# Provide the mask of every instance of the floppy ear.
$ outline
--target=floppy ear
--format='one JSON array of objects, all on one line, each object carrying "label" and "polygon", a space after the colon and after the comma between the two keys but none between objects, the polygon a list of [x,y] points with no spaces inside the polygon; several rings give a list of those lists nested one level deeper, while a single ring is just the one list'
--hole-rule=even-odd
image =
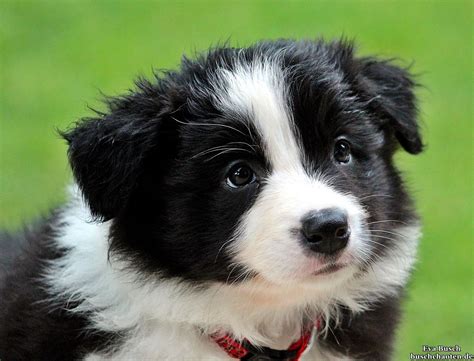
[{"label": "floppy ear", "polygon": [[143,171],[145,158],[156,145],[163,111],[156,90],[152,96],[153,89],[150,84],[142,81],[139,85],[140,91],[127,96],[109,99],[107,101],[109,109],[109,113],[99,113],[97,118],[84,118],[72,129],[61,134],[69,144],[68,154],[73,173],[94,216],[101,220],[108,220],[119,214],[127,204],[130,195],[136,187],[138,179]]},{"label": "floppy ear", "polygon": [[423,148],[421,137],[417,120],[417,110],[414,93],[415,84],[407,70],[403,69],[391,64],[389,61],[379,61],[373,58],[364,58],[360,60],[361,62],[361,67],[359,83],[363,90],[369,97],[369,107],[378,114],[379,117],[386,122],[401,145],[405,150],[412,154],[417,154],[421,152]]}]

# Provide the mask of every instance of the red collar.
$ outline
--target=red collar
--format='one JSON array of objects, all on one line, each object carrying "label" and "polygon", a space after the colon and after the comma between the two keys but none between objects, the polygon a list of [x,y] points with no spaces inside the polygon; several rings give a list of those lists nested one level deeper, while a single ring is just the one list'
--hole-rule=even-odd
[{"label": "red collar", "polygon": [[317,320],[314,327],[309,327],[307,331],[298,340],[291,344],[287,350],[275,350],[270,348],[253,346],[252,344],[245,339],[240,342],[228,335],[216,334],[210,336],[218,346],[227,353],[230,357],[247,361],[254,360],[271,360],[294,361],[299,361],[301,356],[307,348],[311,339],[314,329],[320,329],[320,320]]}]

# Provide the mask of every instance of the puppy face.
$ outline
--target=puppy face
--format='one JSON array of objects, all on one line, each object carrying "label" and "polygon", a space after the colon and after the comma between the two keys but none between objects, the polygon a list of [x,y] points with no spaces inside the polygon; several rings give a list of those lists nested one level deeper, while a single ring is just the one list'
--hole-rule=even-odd
[{"label": "puppy face", "polygon": [[170,72],[155,82],[139,81],[137,92],[109,101],[110,111],[99,118],[87,119],[65,135],[70,144],[69,156],[76,178],[93,213],[100,219],[113,219],[111,248],[114,253],[131,261],[140,272],[158,273],[162,277],[176,277],[200,283],[210,281],[240,283],[259,278],[273,285],[297,283],[323,283],[336,285],[365,270],[375,261],[387,256],[403,239],[394,236],[396,227],[412,219],[414,215],[398,174],[392,163],[392,156],[399,142],[410,153],[421,152],[411,80],[406,72],[387,63],[353,57],[351,45],[340,43],[278,41],[264,43],[245,49],[218,48],[193,61],[185,60],[179,72]]}]

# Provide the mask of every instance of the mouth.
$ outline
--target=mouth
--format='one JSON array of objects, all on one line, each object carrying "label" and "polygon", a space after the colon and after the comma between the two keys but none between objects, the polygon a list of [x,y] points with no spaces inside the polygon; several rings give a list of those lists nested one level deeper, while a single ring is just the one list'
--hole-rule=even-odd
[{"label": "mouth", "polygon": [[346,264],[330,264],[328,265],[327,265],[313,273],[313,275],[325,275],[329,274],[334,273],[347,266]]}]

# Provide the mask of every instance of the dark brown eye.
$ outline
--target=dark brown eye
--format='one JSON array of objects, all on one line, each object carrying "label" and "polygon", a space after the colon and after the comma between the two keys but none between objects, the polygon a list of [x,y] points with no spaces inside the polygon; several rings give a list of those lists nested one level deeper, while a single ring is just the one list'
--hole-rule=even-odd
[{"label": "dark brown eye", "polygon": [[254,171],[248,166],[244,164],[237,164],[231,168],[227,175],[227,184],[234,188],[242,187],[255,181],[256,177]]},{"label": "dark brown eye", "polygon": [[334,158],[337,162],[342,163],[347,163],[350,161],[351,157],[351,149],[350,144],[347,140],[341,139],[336,142],[334,149]]}]

